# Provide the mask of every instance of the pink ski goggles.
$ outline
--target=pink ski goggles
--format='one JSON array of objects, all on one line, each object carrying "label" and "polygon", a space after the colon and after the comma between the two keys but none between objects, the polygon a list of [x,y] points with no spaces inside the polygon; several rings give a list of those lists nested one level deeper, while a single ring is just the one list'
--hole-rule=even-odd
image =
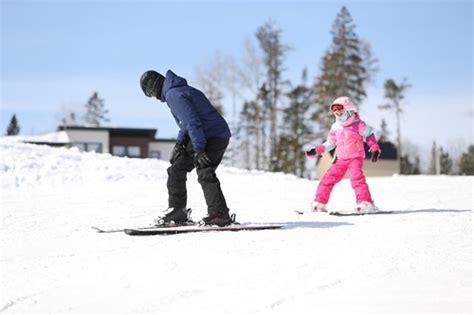
[{"label": "pink ski goggles", "polygon": [[339,104],[335,104],[331,105],[331,111],[334,112],[343,112],[344,110],[344,106]]}]

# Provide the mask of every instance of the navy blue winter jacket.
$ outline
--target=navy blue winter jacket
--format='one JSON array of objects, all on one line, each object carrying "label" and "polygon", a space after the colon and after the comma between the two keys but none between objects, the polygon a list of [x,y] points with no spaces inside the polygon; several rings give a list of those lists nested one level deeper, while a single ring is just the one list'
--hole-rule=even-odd
[{"label": "navy blue winter jacket", "polygon": [[206,145],[207,139],[214,138],[230,139],[231,135],[228,125],[224,119],[211,104],[205,95],[200,91],[192,87],[187,85],[187,81],[183,78],[178,76],[170,70],[168,70],[163,85],[161,97],[161,101],[167,103],[180,129],[177,139],[177,143],[186,143],[190,140],[196,152],[203,151]]}]

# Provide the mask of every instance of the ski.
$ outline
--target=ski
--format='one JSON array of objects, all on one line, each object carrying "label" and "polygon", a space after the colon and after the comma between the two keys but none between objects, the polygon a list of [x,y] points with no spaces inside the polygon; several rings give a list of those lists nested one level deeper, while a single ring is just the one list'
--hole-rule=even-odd
[{"label": "ski", "polygon": [[395,213],[392,211],[385,211],[369,212],[365,212],[345,211],[332,211],[332,210],[325,212],[319,211],[315,211],[307,210],[309,211],[294,210],[297,214],[302,215],[306,214],[325,213],[335,216],[354,216],[369,215],[384,214],[388,214]]},{"label": "ski", "polygon": [[304,211],[298,210],[294,210],[294,212],[300,215],[308,214],[323,213],[329,213],[325,211],[314,211],[310,210]]},{"label": "ski", "polygon": [[284,225],[270,224],[233,224],[226,226],[222,227],[214,226],[196,226],[198,225],[190,226],[168,227],[164,228],[160,227],[155,228],[133,229],[125,229],[124,232],[128,235],[134,236],[157,235],[168,235],[172,234],[193,233],[203,232],[232,231],[236,232],[239,231],[246,231],[269,230],[280,229]]},{"label": "ski", "polygon": [[367,212],[355,212],[351,211],[343,212],[335,211],[331,211],[330,210],[329,215],[338,216],[355,216],[370,215],[389,214],[393,213],[393,211],[385,211]]}]

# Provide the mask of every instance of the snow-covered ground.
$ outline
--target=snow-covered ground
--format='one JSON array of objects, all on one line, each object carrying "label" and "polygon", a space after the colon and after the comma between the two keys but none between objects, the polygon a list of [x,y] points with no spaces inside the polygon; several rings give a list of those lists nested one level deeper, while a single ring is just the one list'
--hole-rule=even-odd
[{"label": "snow-covered ground", "polygon": [[[354,313],[472,313],[472,237],[473,177],[425,176],[367,178],[378,207],[387,210],[395,210],[395,214],[357,217],[336,217],[321,213],[298,215],[292,210],[307,209],[318,183],[288,175],[250,171],[221,167],[218,172],[228,203],[240,222],[281,223],[284,229],[255,232],[215,232],[166,236],[132,237],[122,233],[98,234],[90,226],[111,227],[131,227],[150,224],[167,205],[166,176],[167,163],[163,161],[132,159],[17,143],[3,137],[0,141],[1,209],[0,312],[25,313],[104,313],[109,312],[132,313],[151,312],[159,314],[260,313],[316,314],[337,312]],[[203,197],[194,172],[188,177],[189,203],[195,220],[207,214]],[[346,210],[353,208],[354,198],[349,182],[344,180],[334,188],[330,208]]]}]

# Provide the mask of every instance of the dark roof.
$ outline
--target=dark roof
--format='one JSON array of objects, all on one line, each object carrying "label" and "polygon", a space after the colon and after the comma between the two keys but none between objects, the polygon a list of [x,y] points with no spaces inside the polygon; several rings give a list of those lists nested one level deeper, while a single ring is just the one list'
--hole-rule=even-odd
[{"label": "dark roof", "polygon": [[[393,143],[389,142],[379,142],[379,145],[381,150],[381,154],[380,159],[385,160],[396,160],[397,158],[397,149]],[[364,143],[364,147],[366,156],[366,158],[370,158],[371,154],[369,151],[369,149],[368,145]]]},{"label": "dark roof", "polygon": [[73,126],[59,126],[58,129],[59,131],[72,130],[89,130],[104,131],[108,131],[110,135],[115,137],[119,136],[136,137],[145,137],[150,139],[154,139],[157,129],[131,128],[121,128],[99,127],[95,127]]},{"label": "dark roof", "polygon": [[39,141],[24,141],[22,142],[31,144],[40,145],[46,145],[54,147],[60,147],[64,146],[69,145],[69,143],[63,142],[57,142]]},{"label": "dark roof", "polygon": [[176,143],[177,140],[175,139],[168,139],[160,138],[156,138],[150,141],[153,142],[165,142]]}]

